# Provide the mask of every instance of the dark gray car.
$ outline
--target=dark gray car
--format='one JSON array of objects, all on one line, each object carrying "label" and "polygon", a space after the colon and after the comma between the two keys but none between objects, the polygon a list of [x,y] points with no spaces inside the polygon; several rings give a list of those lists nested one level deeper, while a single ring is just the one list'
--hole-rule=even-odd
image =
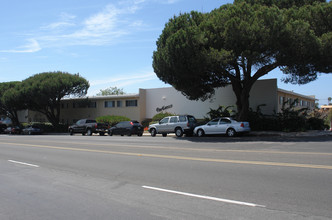
[{"label": "dark gray car", "polygon": [[120,122],[113,127],[110,128],[108,132],[108,133],[110,136],[115,135],[122,135],[120,136],[126,135],[130,136],[134,134],[141,136],[143,135],[144,129],[142,125],[137,121],[122,121],[124,122]]}]

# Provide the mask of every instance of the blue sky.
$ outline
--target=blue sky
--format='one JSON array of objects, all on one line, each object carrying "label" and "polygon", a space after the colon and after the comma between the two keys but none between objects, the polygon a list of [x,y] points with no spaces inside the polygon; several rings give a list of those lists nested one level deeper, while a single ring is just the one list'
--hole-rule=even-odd
[{"label": "blue sky", "polygon": [[[113,86],[124,89],[126,93],[138,93],[138,88],[156,88],[169,86],[158,79],[152,69],[152,54],[156,47],[156,41],[161,33],[166,22],[175,15],[193,10],[207,12],[224,4],[234,2],[230,0],[98,0],[94,1],[88,0],[59,0],[55,1],[43,0],[32,0],[26,1],[12,0],[2,2],[0,10],[0,82],[15,81],[20,81],[38,73],[52,71],[63,71],[71,73],[79,73],[90,82],[90,88],[87,95],[94,95],[103,89]],[[328,89],[332,84],[332,79],[331,75],[322,74],[319,79],[306,85],[301,86],[281,83],[282,75],[280,71],[275,71],[264,78],[278,78],[278,87],[284,89],[307,95],[315,95],[321,104],[327,103],[327,98],[332,96],[332,92]]]}]

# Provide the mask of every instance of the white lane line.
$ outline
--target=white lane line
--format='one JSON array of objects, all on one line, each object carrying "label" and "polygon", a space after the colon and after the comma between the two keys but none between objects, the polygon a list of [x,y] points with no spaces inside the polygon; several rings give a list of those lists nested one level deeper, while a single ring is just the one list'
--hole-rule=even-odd
[{"label": "white lane line", "polygon": [[171,193],[176,194],[193,197],[204,199],[217,201],[221,202],[234,204],[246,206],[255,207],[267,207],[265,206],[252,203],[243,202],[239,201],[226,199],[214,197],[207,196],[194,194],[182,192],[165,189],[153,187],[147,186],[141,186],[144,188],[159,191]]},{"label": "white lane line", "polygon": [[23,162],[16,161],[12,160],[8,160],[8,162],[16,163],[19,164],[33,167],[40,167],[37,165],[31,164]]}]

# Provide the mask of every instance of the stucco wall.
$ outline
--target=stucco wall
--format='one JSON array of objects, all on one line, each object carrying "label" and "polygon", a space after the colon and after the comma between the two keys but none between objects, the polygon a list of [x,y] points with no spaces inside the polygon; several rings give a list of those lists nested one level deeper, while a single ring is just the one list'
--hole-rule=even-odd
[{"label": "stucco wall", "polygon": [[265,104],[265,106],[261,106],[261,110],[263,114],[271,115],[272,114],[276,113],[278,109],[278,96],[277,79],[268,79],[264,80],[259,80],[254,84],[250,93],[250,99],[249,97],[250,106],[255,112],[257,107],[258,106],[264,104]]},{"label": "stucco wall", "polygon": [[[146,117],[151,118],[158,113],[157,108],[161,109],[164,107],[169,108],[164,111],[177,114],[189,114],[193,115],[197,118],[204,118],[210,110],[210,108],[215,109],[219,107],[219,105],[225,106],[234,106],[234,110],[236,110],[236,98],[231,86],[217,89],[214,97],[203,102],[201,101],[192,101],[188,99],[183,95],[172,87],[167,88],[147,89],[146,92]],[[277,92],[277,79],[271,79],[269,80],[261,80],[256,82],[251,90],[249,102],[251,108],[256,109],[257,105],[266,104],[266,107],[262,107],[262,111],[267,114],[271,114],[277,110],[278,101]]]}]

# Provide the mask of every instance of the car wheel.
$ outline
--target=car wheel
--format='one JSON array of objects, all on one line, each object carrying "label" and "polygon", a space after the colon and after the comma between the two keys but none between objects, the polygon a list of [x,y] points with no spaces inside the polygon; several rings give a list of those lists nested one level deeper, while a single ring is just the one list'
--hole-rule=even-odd
[{"label": "car wheel", "polygon": [[104,136],[104,132],[100,132],[99,134],[100,136]]},{"label": "car wheel", "polygon": [[90,136],[92,135],[92,130],[90,129],[87,130],[87,135]]},{"label": "car wheel", "polygon": [[87,134],[83,132],[82,135],[83,136],[85,136]]},{"label": "car wheel", "polygon": [[183,132],[181,128],[177,128],[175,131],[176,136],[178,137],[182,137],[183,136]]},{"label": "car wheel", "polygon": [[154,137],[155,137],[157,133],[156,130],[157,129],[152,128],[150,132],[151,132],[151,136]]},{"label": "car wheel", "polygon": [[73,135],[73,129],[70,129],[69,132],[70,135]]},{"label": "car wheel", "polygon": [[162,135],[163,137],[167,137],[167,133],[163,133]]},{"label": "car wheel", "polygon": [[226,133],[228,137],[234,137],[236,135],[236,131],[232,128],[229,128]]},{"label": "car wheel", "polygon": [[139,133],[136,135],[141,136],[143,135],[143,133]]},{"label": "car wheel", "polygon": [[32,132],[30,131],[27,133],[30,135],[32,135]]},{"label": "car wheel", "polygon": [[110,130],[108,133],[109,136],[112,136],[113,134],[112,130],[111,132]]},{"label": "car wheel", "polygon": [[204,136],[205,134],[203,129],[199,129],[197,132],[197,136],[200,137]]}]

